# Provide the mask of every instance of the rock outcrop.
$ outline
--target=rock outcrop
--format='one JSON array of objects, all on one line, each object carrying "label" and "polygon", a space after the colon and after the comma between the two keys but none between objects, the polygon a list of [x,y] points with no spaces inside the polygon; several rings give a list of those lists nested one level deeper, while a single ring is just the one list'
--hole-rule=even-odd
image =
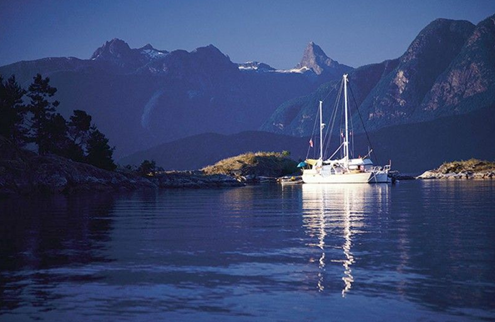
[{"label": "rock outcrop", "polygon": [[230,176],[221,174],[216,174],[208,175],[201,171],[197,170],[195,171],[166,171],[162,172],[150,179],[153,182],[160,188],[209,188],[232,187],[244,186],[244,184]]},{"label": "rock outcrop", "polygon": [[4,138],[0,136],[0,194],[29,194],[39,192],[47,192],[51,193],[81,191],[130,190],[141,188],[155,188],[155,184],[144,178],[131,174],[106,171],[87,164],[80,163],[55,155],[48,155],[40,156],[33,152],[17,148]]},{"label": "rock outcrop", "polygon": [[199,171],[185,171],[163,172],[149,178],[145,178],[131,172],[121,171],[113,172],[100,169],[91,165],[77,162],[55,155],[46,155],[40,156],[33,152],[15,147],[12,143],[0,136],[0,195],[43,193],[70,193],[80,191],[112,191],[165,188],[208,188],[240,186],[244,185],[232,177],[219,174],[209,175]]},{"label": "rock outcrop", "polygon": [[443,164],[437,169],[426,171],[416,178],[420,179],[495,179],[495,162],[484,161],[475,159],[472,159],[467,161],[461,161],[447,162]]},{"label": "rock outcrop", "polygon": [[235,177],[238,180],[244,182],[253,182],[264,180],[268,177],[279,177],[293,173],[298,171],[297,163],[280,153],[270,152],[259,152],[255,153],[247,153],[222,160],[211,166],[206,167],[201,170],[206,174],[213,175],[217,175],[221,174]]}]

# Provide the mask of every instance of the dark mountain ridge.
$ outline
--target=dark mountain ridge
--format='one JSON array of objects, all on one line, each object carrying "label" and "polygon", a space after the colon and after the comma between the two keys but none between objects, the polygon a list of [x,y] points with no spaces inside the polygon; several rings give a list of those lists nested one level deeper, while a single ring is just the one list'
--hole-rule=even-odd
[{"label": "dark mountain ridge", "polygon": [[134,71],[138,68],[143,66],[154,60],[164,57],[168,54],[168,51],[155,49],[149,44],[148,44],[141,48],[135,49],[131,49],[127,43],[122,40],[116,38],[107,42],[96,50],[91,57],[90,60],[95,61],[106,61],[123,68],[123,70],[130,72]]},{"label": "dark mountain ridge", "polygon": [[22,62],[0,67],[0,74],[5,75],[15,74],[21,84],[27,88],[36,72],[51,78],[51,84],[58,89],[57,98],[61,103],[59,110],[66,117],[76,108],[89,112],[100,129],[108,135],[111,144],[117,146],[116,156],[122,156],[144,148],[183,137],[206,132],[231,133],[259,128],[278,105],[291,98],[309,93],[321,83],[330,79],[328,75],[315,79],[305,74],[288,71],[264,73],[254,73],[242,69],[212,44],[189,52],[182,50],[167,51],[154,49],[150,44],[133,50],[123,40],[113,39],[96,50],[89,60],[73,58],[50,58],[27,62]]},{"label": "dark mountain ridge", "polygon": [[[361,67],[349,72],[350,85],[356,100],[356,107],[351,97],[351,109],[358,107],[367,129],[372,131],[395,125],[429,121],[441,117],[468,113],[495,104],[495,16],[491,16],[475,26],[469,22],[444,19],[437,19],[424,28],[401,57],[397,59]],[[325,99],[324,105],[327,109],[325,116],[328,120],[340,86],[340,81],[336,80],[322,85],[312,94],[291,100],[279,106],[261,128],[265,131],[302,136],[311,135],[319,100]],[[353,116],[354,131],[359,132],[363,130],[358,116],[355,112]]]},{"label": "dark mountain ridge", "polygon": [[474,29],[474,25],[469,22],[443,19],[437,19],[424,28],[412,43],[404,54],[400,57],[398,66],[380,81],[362,103],[360,107],[361,112],[368,117],[368,129],[376,129],[394,124],[408,123],[415,111],[421,104],[425,96],[433,85],[440,74],[448,67],[450,63],[459,53],[463,45]]},{"label": "dark mountain ridge", "polygon": [[422,103],[418,114],[428,114],[430,119],[450,114],[459,114],[471,111],[482,106],[490,105],[495,99],[495,14],[479,23],[474,30],[461,49],[459,54],[452,61],[449,67],[439,77],[426,96]]}]

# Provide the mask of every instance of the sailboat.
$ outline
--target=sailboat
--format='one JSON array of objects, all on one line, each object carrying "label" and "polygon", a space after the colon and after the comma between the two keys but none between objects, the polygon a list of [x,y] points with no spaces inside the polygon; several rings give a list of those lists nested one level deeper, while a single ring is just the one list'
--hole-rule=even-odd
[{"label": "sailboat", "polygon": [[[344,99],[344,107],[345,129],[342,134],[343,142],[330,158],[324,160],[323,151],[323,129],[325,125],[322,118],[323,113],[322,108],[323,102],[319,101],[320,139],[319,146],[320,154],[318,159],[306,159],[302,164],[303,167],[309,166],[309,169],[303,169],[302,179],[304,183],[311,184],[330,184],[353,183],[389,183],[391,181],[388,175],[391,167],[390,164],[382,167],[374,165],[370,158],[371,150],[365,157],[351,158],[349,154],[349,117],[347,91],[348,75],[344,73],[343,77]],[[343,149],[343,157],[339,159],[330,159],[341,149]]]}]

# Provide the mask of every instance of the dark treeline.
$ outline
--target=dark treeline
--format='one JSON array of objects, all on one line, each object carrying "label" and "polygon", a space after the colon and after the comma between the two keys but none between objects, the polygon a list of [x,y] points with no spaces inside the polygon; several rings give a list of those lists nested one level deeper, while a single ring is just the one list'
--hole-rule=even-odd
[{"label": "dark treeline", "polygon": [[14,75],[5,81],[0,74],[0,134],[13,142],[20,147],[30,143],[36,144],[39,154],[42,155],[50,153],[69,158],[75,161],[87,163],[106,170],[115,170],[116,166],[112,158],[114,149],[108,145],[108,139],[91,123],[92,117],[82,110],[74,110],[69,122],[55,110],[60,104],[53,98],[58,89],[49,85],[49,78],[44,78],[38,73],[33,79],[32,83],[26,91],[17,83]]}]

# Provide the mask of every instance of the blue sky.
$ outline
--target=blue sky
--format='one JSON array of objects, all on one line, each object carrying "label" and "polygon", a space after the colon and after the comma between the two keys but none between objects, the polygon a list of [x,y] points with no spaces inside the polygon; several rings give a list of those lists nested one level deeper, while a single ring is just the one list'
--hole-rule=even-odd
[{"label": "blue sky", "polygon": [[254,60],[265,62],[277,68],[290,68],[298,63],[308,42],[313,41],[321,46],[328,55],[342,63],[355,67],[400,56],[422,28],[437,18],[463,19],[476,23],[495,13],[495,0],[382,1],[378,0],[368,1],[330,1],[260,1],[256,0],[206,1],[185,0],[179,1],[71,1],[14,1],[0,0],[0,65],[46,57],[71,56],[88,59],[95,49],[111,38],[122,38],[133,48],[150,43],[156,48],[170,50],[181,49],[192,50],[197,47],[213,44],[226,54],[235,62]]}]

